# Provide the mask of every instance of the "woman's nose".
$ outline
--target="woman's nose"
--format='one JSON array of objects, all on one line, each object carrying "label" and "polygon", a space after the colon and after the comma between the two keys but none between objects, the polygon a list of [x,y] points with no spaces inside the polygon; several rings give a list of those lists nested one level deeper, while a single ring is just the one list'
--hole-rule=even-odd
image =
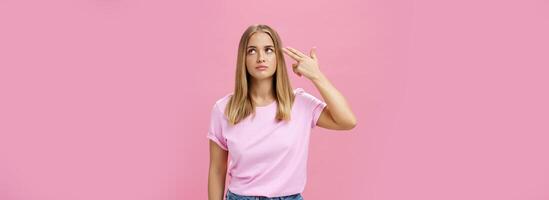
[{"label": "woman's nose", "polygon": [[258,53],[257,60],[257,62],[264,62],[265,61],[264,56],[260,53]]}]

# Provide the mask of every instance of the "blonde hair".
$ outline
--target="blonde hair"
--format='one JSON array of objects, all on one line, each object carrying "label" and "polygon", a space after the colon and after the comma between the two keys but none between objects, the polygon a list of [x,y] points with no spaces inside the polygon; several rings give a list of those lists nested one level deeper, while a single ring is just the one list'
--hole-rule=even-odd
[{"label": "blonde hair", "polygon": [[276,69],[273,80],[273,91],[277,94],[273,94],[277,103],[277,110],[276,117],[277,121],[286,120],[290,120],[291,109],[295,98],[288,76],[285,62],[282,50],[282,42],[276,31],[267,25],[260,24],[256,24],[248,27],[242,35],[239,43],[236,67],[235,86],[234,91],[231,96],[225,109],[225,114],[227,117],[230,124],[233,125],[237,124],[251,114],[255,114],[255,108],[252,102],[250,93],[251,83],[251,75],[247,72],[246,65],[246,50],[249,39],[255,32],[262,32],[268,34],[271,38],[273,40],[276,58]]}]

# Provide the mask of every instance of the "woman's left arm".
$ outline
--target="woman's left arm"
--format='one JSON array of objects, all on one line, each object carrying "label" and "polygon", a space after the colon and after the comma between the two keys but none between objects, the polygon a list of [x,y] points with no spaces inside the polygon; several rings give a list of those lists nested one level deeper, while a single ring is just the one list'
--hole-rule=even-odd
[{"label": "woman's left arm", "polygon": [[297,50],[289,47],[283,49],[286,54],[298,62],[293,64],[293,70],[297,75],[306,77],[311,80],[320,93],[327,105],[323,110],[317,122],[317,125],[324,128],[335,130],[348,130],[353,129],[356,125],[356,118],[345,98],[333,85],[329,80],[320,70],[318,64],[318,59],[316,55],[316,48],[313,48],[308,56]]},{"label": "woman's left arm", "polygon": [[336,89],[324,75],[322,75],[317,78],[311,80],[319,91],[327,105],[323,110],[317,122],[317,125],[324,128],[335,130],[348,130],[353,129],[356,125],[356,119],[351,109],[343,95]]}]

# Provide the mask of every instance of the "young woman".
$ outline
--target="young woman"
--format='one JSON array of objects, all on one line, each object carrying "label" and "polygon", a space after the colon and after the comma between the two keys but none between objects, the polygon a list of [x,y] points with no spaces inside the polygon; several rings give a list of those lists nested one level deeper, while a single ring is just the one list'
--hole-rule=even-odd
[{"label": "young woman", "polygon": [[[211,111],[211,120],[208,134],[210,154],[210,162],[208,184],[209,200],[222,200],[225,187],[225,178],[228,171],[230,178],[226,196],[227,200],[270,199],[279,199],[283,200],[300,199],[306,183],[306,169],[310,131],[316,126],[334,130],[349,130],[355,127],[356,119],[344,97],[329,81],[319,69],[314,47],[308,55],[289,47],[283,48],[277,32],[267,25],[251,25],[243,34],[239,42],[234,92],[228,94],[215,102]],[[321,94],[325,102],[304,91],[302,88],[292,89],[287,72],[283,52],[297,62],[293,66],[293,72],[300,77],[304,76],[312,81]],[[228,154],[231,158],[227,166]]]}]

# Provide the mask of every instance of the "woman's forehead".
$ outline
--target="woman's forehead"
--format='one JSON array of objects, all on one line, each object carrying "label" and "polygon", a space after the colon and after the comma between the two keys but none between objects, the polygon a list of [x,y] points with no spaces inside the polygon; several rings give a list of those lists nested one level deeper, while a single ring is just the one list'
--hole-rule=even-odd
[{"label": "woman's forehead", "polygon": [[271,37],[267,34],[262,32],[257,32],[259,33],[254,33],[250,38],[248,43],[248,47],[259,47],[270,46],[274,46],[274,44]]}]

